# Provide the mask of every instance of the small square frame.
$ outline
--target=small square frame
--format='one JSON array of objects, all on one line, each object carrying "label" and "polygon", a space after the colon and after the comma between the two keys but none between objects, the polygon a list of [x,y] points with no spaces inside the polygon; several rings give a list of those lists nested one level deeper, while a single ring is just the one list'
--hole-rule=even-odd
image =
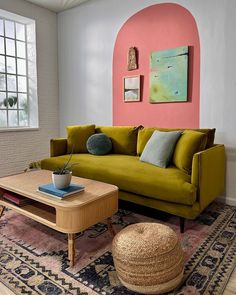
[{"label": "small square frame", "polygon": [[140,92],[140,83],[141,77],[140,75],[136,75],[134,76],[125,76],[123,79],[123,96],[124,102],[137,102],[141,101]]}]

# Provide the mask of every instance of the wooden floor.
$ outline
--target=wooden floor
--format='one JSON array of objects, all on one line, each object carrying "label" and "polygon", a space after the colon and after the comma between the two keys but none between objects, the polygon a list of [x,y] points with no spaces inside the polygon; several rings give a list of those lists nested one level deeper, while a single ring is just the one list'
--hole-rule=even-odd
[{"label": "wooden floor", "polygon": [[[223,294],[224,295],[235,295],[236,293],[236,268],[233,273],[225,290]],[[0,294],[3,295],[13,295],[16,293],[14,293],[3,285],[3,284],[0,283]],[[217,295],[216,293],[215,295]]]},{"label": "wooden floor", "polygon": [[2,284],[0,282],[0,294],[3,295],[14,295],[14,293]]},{"label": "wooden floor", "polygon": [[229,281],[229,283],[228,283],[224,293],[224,295],[231,295],[236,294],[236,269],[235,269]]}]

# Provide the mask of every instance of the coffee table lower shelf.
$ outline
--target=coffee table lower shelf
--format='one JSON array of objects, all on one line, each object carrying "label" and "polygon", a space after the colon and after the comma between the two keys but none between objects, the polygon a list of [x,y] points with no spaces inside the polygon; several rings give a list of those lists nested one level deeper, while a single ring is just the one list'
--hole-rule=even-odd
[{"label": "coffee table lower shelf", "polygon": [[20,207],[15,205],[12,203],[5,200],[0,199],[0,204],[1,206],[9,208],[21,214],[41,223],[54,229],[56,229],[56,214],[55,209],[51,207],[37,202],[33,202],[24,206]]},{"label": "coffee table lower shelf", "polygon": [[[4,212],[5,208],[11,209],[18,213],[30,218],[53,229],[63,233],[67,234],[68,238],[68,258],[71,268],[74,264],[75,260],[75,235],[80,231],[73,232],[66,232],[66,230],[59,228],[56,223],[57,217],[57,212],[61,212],[58,215],[62,214],[64,219],[66,215],[71,215],[69,211],[63,214],[58,208],[54,208],[45,204],[38,202],[34,201],[31,203],[20,207],[0,197],[0,219]],[[113,236],[115,235],[110,218],[111,217],[107,217],[107,221],[108,229]],[[87,228],[87,225],[85,228],[81,229],[82,230]],[[114,214],[116,210],[115,208]]]}]

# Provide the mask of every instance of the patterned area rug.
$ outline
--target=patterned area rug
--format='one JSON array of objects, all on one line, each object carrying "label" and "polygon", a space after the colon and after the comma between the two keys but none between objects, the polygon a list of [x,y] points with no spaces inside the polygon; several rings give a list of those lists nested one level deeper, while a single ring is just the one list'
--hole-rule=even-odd
[{"label": "patterned area rug", "polygon": [[[61,294],[108,295],[137,294],[128,290],[121,285],[117,277],[112,258],[111,247],[112,238],[105,223],[99,223],[76,236],[76,262],[74,267],[69,267],[67,259],[67,240],[66,235],[57,232],[12,211],[8,209],[0,221],[0,281],[17,294],[38,294],[57,295]],[[112,219],[115,230],[118,231],[130,224],[140,222],[160,222],[168,225],[178,233],[186,258],[186,263],[183,283],[179,290],[169,293],[181,295],[188,294],[222,294],[229,278],[236,264],[236,208],[214,203],[196,220],[187,222],[185,234],[179,234],[179,218],[171,217],[165,222],[121,209]]]}]

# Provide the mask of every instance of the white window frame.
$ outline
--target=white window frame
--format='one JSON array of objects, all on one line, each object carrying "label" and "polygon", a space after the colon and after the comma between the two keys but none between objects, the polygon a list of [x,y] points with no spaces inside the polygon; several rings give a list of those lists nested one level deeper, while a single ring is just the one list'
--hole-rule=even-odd
[{"label": "white window frame", "polygon": [[[4,35],[5,54],[0,55],[5,57],[5,68],[6,86],[6,90],[1,92],[8,93],[7,82],[7,65],[6,60],[8,56],[6,52],[6,39],[14,40],[16,46],[17,39],[16,38],[16,23],[19,23],[25,25],[25,34],[26,54],[25,58],[26,64],[26,75],[23,76],[26,77],[27,93],[28,119],[28,126],[19,126],[19,104],[15,110],[17,110],[18,122],[18,126],[10,127],[11,126],[3,127],[0,126],[0,132],[9,131],[17,131],[32,130],[38,129],[39,125],[38,105],[37,84],[37,76],[36,53],[36,35],[35,20],[31,19],[5,11],[0,9],[0,18],[6,21],[10,21],[14,22],[15,30],[15,34],[14,38],[9,38]],[[17,69],[17,53],[14,57],[16,61],[16,74],[15,74],[17,86],[15,93],[17,93],[17,98],[20,93],[18,90],[18,79],[21,75],[18,74]],[[5,23],[4,25],[4,31],[5,29]],[[8,116],[8,110],[7,112],[7,118]]]}]

